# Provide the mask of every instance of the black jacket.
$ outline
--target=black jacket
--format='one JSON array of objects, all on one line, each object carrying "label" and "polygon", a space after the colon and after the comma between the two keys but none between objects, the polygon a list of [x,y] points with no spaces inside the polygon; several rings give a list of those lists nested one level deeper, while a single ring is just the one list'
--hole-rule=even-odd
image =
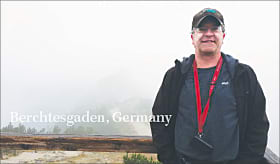
[{"label": "black jacket", "polygon": [[[234,94],[236,99],[239,124],[239,152],[237,158],[233,163],[240,164],[253,164],[262,163],[266,147],[267,143],[267,135],[269,127],[269,122],[265,110],[265,97],[253,69],[247,65],[236,62],[234,70],[233,78]],[[153,143],[157,150],[159,160],[165,164],[176,164],[176,155],[174,141],[174,132],[176,120],[176,116],[178,109],[179,97],[187,72],[191,67],[194,59],[194,55],[192,55],[186,59],[188,64],[183,66],[186,71],[182,71],[182,63],[176,59],[175,66],[168,70],[165,75],[161,86],[157,95],[152,109],[153,115],[171,114],[172,116],[168,126],[163,125],[166,123],[160,123],[150,122],[152,134]],[[226,59],[231,56],[222,53],[223,58]],[[229,66],[228,61],[224,60],[227,66]]]}]

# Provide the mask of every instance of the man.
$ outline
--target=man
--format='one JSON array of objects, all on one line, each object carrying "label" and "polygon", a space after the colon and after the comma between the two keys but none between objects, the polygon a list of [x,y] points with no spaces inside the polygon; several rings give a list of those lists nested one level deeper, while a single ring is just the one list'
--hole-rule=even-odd
[{"label": "man", "polygon": [[152,109],[154,115],[172,115],[171,119],[168,125],[164,122],[159,123],[151,122],[151,126],[153,141],[158,153],[158,159],[165,164],[244,164],[263,164],[266,162],[263,158],[267,143],[267,136],[269,124],[265,110],[265,98],[260,85],[252,68],[247,65],[240,63],[235,59],[229,55],[222,53],[221,48],[225,34],[225,29],[224,20],[222,14],[215,9],[205,8],[193,17],[191,39],[196,52],[181,62],[175,60],[175,66],[168,70],[164,77],[162,84],[158,93]]}]

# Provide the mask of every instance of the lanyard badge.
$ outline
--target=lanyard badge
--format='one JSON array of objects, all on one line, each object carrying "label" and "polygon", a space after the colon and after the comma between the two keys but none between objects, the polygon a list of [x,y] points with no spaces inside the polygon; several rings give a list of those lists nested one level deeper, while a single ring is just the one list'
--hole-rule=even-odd
[{"label": "lanyard badge", "polygon": [[201,148],[204,150],[208,150],[209,151],[213,150],[213,146],[205,141],[206,140],[203,140],[204,135],[203,132],[203,127],[205,123],[209,108],[209,107],[211,96],[215,87],[215,84],[218,78],[221,68],[223,61],[222,55],[219,59],[219,60],[216,67],[215,72],[212,79],[209,90],[209,96],[207,102],[207,103],[204,108],[203,112],[202,113],[201,100],[200,91],[198,75],[197,66],[196,62],[194,59],[193,66],[194,77],[195,87],[196,98],[197,110],[198,130],[198,135],[196,135],[193,139],[192,145],[193,143],[194,145],[193,146]]}]

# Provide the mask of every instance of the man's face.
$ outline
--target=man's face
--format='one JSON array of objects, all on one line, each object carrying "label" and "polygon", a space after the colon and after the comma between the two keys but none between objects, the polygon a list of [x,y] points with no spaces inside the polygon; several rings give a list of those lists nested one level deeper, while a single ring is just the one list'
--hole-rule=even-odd
[{"label": "man's face", "polygon": [[192,37],[192,44],[194,45],[196,52],[197,52],[204,55],[212,55],[217,53],[220,52],[220,51],[225,35],[222,31],[220,26],[219,25],[219,24],[215,18],[210,17],[206,17],[201,23],[199,27],[199,28],[194,29],[194,31],[191,37]]}]

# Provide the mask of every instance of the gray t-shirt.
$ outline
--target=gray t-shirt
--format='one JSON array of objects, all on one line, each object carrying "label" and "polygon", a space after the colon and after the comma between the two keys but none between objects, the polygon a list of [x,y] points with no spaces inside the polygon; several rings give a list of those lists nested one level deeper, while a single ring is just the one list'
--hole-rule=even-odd
[{"label": "gray t-shirt", "polygon": [[[178,112],[176,121],[175,132],[175,147],[177,152],[193,159],[216,161],[231,160],[236,158],[239,146],[239,135],[238,120],[236,106],[236,102],[234,97],[231,79],[224,63],[217,81],[210,101],[210,105],[203,131],[205,135],[205,140],[215,147],[212,153],[206,153],[202,151],[194,149],[191,145],[191,141],[198,131],[197,124],[196,96],[195,92],[193,70],[189,70],[183,87],[180,95]],[[208,68],[198,69],[198,73],[200,86],[202,109],[203,110],[208,100],[209,88],[216,67]]]}]

